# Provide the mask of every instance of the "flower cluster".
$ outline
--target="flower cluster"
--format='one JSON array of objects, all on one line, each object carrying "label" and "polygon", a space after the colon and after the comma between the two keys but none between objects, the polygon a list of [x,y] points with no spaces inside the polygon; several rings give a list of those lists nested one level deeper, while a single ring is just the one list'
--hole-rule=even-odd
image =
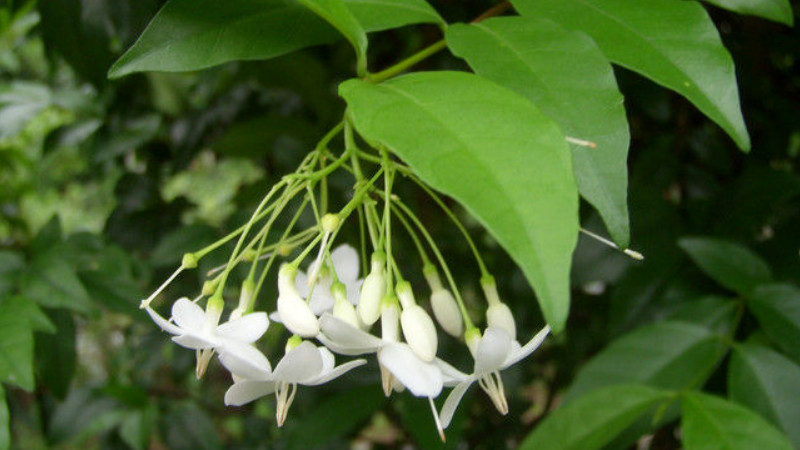
[{"label": "flower cluster", "polygon": [[[405,166],[381,149],[371,154],[356,147],[349,125],[344,123],[330,132],[293,174],[286,176],[270,190],[246,224],[204,249],[185,255],[179,269],[141,305],[161,329],[172,335],[174,343],[196,351],[196,375],[201,378],[214,355],[232,376],[232,384],[223,397],[226,404],[239,406],[274,392],[277,402],[277,425],[284,423],[298,387],[324,384],[367,362],[362,357],[337,365],[334,354],[348,357],[375,354],[385,395],[405,390],[428,401],[441,439],[467,389],[477,382],[501,414],[509,412],[500,372],[536,351],[551,330],[546,326],[524,345],[519,343],[513,313],[500,297],[497,288],[469,234],[449,207]],[[453,221],[474,253],[486,302],[484,330],[475,325],[440,249],[421,221],[393,189],[396,178],[410,179],[429,195]],[[182,271],[195,268],[206,255],[235,240],[235,245],[226,265],[211,270],[199,296],[193,300],[183,297],[173,303],[169,319],[160,315],[151,304]],[[439,330],[464,343],[475,364],[464,372],[443,360],[439,353]],[[335,212],[329,212],[327,179],[337,171],[354,176],[352,198]],[[272,322],[280,323],[288,332],[284,353],[274,368],[258,344]],[[403,273],[392,252],[402,242],[395,236],[398,226],[413,243],[420,258],[419,274]],[[237,266],[250,267],[240,285],[238,303],[226,313],[224,291]],[[360,250],[344,243],[333,247],[340,230],[354,220],[357,215],[361,241]],[[255,309],[265,280],[276,278],[278,297]],[[429,296],[420,303],[411,284],[403,275],[413,275],[426,281]],[[343,129],[345,150],[337,157],[326,146]],[[433,401],[450,388],[440,411]],[[307,259],[306,273],[300,269]],[[300,229],[303,222],[314,224]]]}]

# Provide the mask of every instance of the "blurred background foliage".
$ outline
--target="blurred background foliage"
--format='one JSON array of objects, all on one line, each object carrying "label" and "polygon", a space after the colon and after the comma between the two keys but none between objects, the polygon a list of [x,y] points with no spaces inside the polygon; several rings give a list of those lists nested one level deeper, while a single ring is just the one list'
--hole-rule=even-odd
[{"label": "blurred background foliage", "polygon": [[[362,370],[321,389],[301,389],[284,429],[275,427],[272,398],[244,408],[225,408],[221,397],[230,380],[215,365],[201,382],[194,378],[192,353],[174,347],[138,308],[138,302],[177,266],[183,253],[215,240],[241,224],[270,185],[293,168],[336,119],[344,105],[336,96],[336,84],[350,75],[353,65],[346,43],[316,48],[269,61],[233,63],[194,73],[148,73],[107,81],[107,68],[132,43],[162,3],[156,0],[7,0],[0,3],[0,381],[0,442],[22,449],[52,448],[143,449],[294,448],[358,446],[440,446],[425,402],[406,395],[384,400],[374,371]],[[549,341],[533,360],[504,373],[511,412],[506,418],[493,413],[487,398],[472,391],[448,432],[447,447],[516,447],[547,411],[557,405],[585,362],[621,335],[667,318],[705,320],[702,305],[732,294],[703,274],[677,242],[687,236],[710,236],[747,246],[768,263],[773,280],[797,284],[800,271],[800,33],[797,29],[709,8],[736,65],[745,115],[754,145],[750,155],[740,153],[725,134],[680,97],[617,67],[633,138],[629,160],[632,246],[647,257],[640,263],[583,237],[575,254],[573,304],[567,332]],[[514,311],[523,337],[541,326],[542,320],[531,291],[519,272],[490,236],[465,217],[497,274],[501,292]],[[375,34],[371,40],[371,62],[383,67],[441,37],[434,26],[417,26]],[[420,194],[415,206],[451,261],[470,261],[468,250],[444,216]],[[448,21],[470,20],[493,2],[442,0],[435,6]],[[649,438],[649,448],[678,448],[674,423],[667,420]],[[706,391],[725,393],[727,358],[708,368]],[[468,302],[479,290],[474,266],[454,265]],[[168,289],[165,298],[197,292],[200,276],[190,273]],[[743,339],[757,328],[755,319],[741,309],[734,336]],[[444,53],[423,63],[428,68],[464,68],[464,63]],[[601,220],[584,204],[583,226],[604,233]],[[267,337],[277,353],[279,327],[272,327]],[[348,185],[333,180],[332,187],[344,196]],[[198,275],[215,265],[212,258],[200,265]],[[456,348],[457,342],[442,342],[444,353]],[[265,295],[260,306],[271,310],[271,296]],[[468,367],[466,354],[455,365]],[[632,445],[622,439],[615,448]]]}]

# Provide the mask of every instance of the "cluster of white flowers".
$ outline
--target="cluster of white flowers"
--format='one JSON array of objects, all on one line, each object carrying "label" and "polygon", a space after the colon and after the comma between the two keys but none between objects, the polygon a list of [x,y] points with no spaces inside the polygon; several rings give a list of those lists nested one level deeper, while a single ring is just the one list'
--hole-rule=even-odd
[{"label": "cluster of white flowers", "polygon": [[[336,366],[334,353],[345,356],[376,354],[385,395],[405,390],[428,401],[441,439],[465,393],[476,381],[501,414],[509,413],[500,372],[536,351],[551,330],[546,326],[523,346],[518,341],[513,313],[499,297],[495,283],[465,230],[458,224],[475,255],[482,274],[481,283],[487,301],[485,329],[476,328],[438,248],[413,212],[391,193],[393,175],[404,167],[384,156],[373,178],[365,179],[357,162],[353,162],[349,170],[357,176],[353,199],[335,215],[317,210],[314,189],[320,178],[329,175],[330,167],[319,164],[320,151],[313,152],[293,177],[284,178],[267,196],[247,224],[228,237],[200,251],[186,255],[180,268],[141,305],[177,345],[197,351],[197,376],[201,378],[214,354],[234,380],[224,397],[225,404],[239,406],[274,392],[277,402],[277,424],[282,426],[299,385],[312,386],[326,383],[367,362],[358,358]],[[198,299],[181,298],[173,303],[169,320],[156,313],[150,303],[181,271],[194,268],[203,256],[236,236],[240,237],[228,263],[215,272],[222,272],[207,281]],[[429,301],[419,304],[410,283],[404,279],[392,253],[392,221],[402,224],[414,242],[422,260],[422,272],[430,293]],[[368,270],[363,279],[359,277],[360,259],[368,251],[363,244],[360,252],[347,244],[330,249],[347,216],[356,209],[360,213],[372,250]],[[471,371],[461,371],[440,358],[438,329],[463,342],[475,361]],[[289,333],[284,354],[274,369],[257,344],[269,327],[270,321],[282,324]],[[228,321],[221,321],[224,311],[223,288],[232,269],[240,263],[251,263],[251,268],[241,287],[238,305],[229,312]],[[277,271],[278,294],[272,315],[254,309],[261,285],[277,258],[286,258]],[[267,234],[275,220],[296,196],[303,198],[283,236],[271,245],[266,245]],[[317,226],[292,234],[292,228],[309,203],[313,204]],[[319,251],[304,273],[299,266],[315,248]],[[435,253],[438,267],[429,260],[420,235]],[[439,411],[434,401],[447,388],[451,389]],[[375,207],[376,199],[384,199],[383,215]],[[386,181],[383,190],[373,184],[381,176]],[[336,162],[355,157],[356,153],[348,151]],[[446,272],[447,288],[439,277],[439,270]],[[250,233],[260,221],[264,221],[259,232]],[[261,277],[256,277],[256,267],[261,268]],[[197,304],[205,298],[205,309]],[[272,199],[281,188],[284,193]]]}]

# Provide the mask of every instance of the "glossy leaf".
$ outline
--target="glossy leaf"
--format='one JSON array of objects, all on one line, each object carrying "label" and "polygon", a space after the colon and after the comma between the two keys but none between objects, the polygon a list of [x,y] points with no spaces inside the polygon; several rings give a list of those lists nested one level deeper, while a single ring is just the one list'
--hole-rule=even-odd
[{"label": "glossy leaf", "polygon": [[756,254],[745,247],[732,242],[714,238],[699,238],[684,238],[679,240],[679,245],[706,274],[725,287],[741,294],[745,294],[760,284],[769,282],[772,276],[768,265]]},{"label": "glossy leaf", "polygon": [[573,402],[563,405],[547,416],[522,443],[519,448],[523,450],[546,449],[573,450],[591,450],[601,448],[637,419],[653,408],[661,401],[665,400],[669,397],[669,393],[642,386],[632,385],[621,385],[604,388],[588,394]]},{"label": "glossy leaf", "polygon": [[683,416],[681,430],[685,450],[750,450],[755,449],[788,450],[793,449],[792,445],[786,437],[765,420],[749,409],[718,397],[698,392],[691,392],[682,395],[682,406]]},{"label": "glossy leaf", "polygon": [[731,399],[759,413],[785,431],[796,447],[800,447],[800,428],[796,425],[800,424],[800,404],[797,400],[800,396],[800,366],[768,347],[757,344],[746,343],[734,346],[728,373],[728,391]]},{"label": "glossy leaf", "polygon": [[20,298],[5,298],[0,305],[0,381],[14,384],[27,391],[32,391],[34,387],[33,366],[33,352],[34,348],[33,335],[30,322],[24,316],[24,310]]},{"label": "glossy leaf", "polygon": [[[309,46],[333,42],[340,38],[339,32],[298,2],[290,0],[233,0],[222,2],[214,0],[169,0],[153,19],[134,45],[113,64],[108,75],[114,78],[141,71],[184,71],[202,69],[234,60],[268,59]],[[344,2],[358,23],[346,19],[348,33],[359,33],[353,29],[358,25],[368,32],[417,23],[442,21],[422,0],[410,1],[351,0]],[[359,43],[361,38],[353,34],[350,38],[366,48],[366,43]]]},{"label": "glossy leaf", "polygon": [[615,384],[634,383],[675,390],[697,387],[704,382],[725,354],[727,347],[722,337],[703,327],[687,323],[665,321],[637,329],[621,337],[610,344],[585,365],[578,374],[565,399],[574,399],[589,391],[602,387]]},{"label": "glossy leaf", "polygon": [[567,135],[594,142],[597,148],[572,145],[575,172],[581,195],[598,209],[615,241],[624,249],[629,244],[629,228],[627,206],[627,154],[630,137],[622,96],[617,87],[611,65],[591,38],[580,32],[568,31],[550,21],[524,17],[499,17],[469,25],[455,24],[447,28],[446,37],[448,46],[454,54],[465,59],[476,73],[515,91],[529,99],[547,115],[559,124]]},{"label": "glossy leaf", "polygon": [[355,50],[357,58],[357,70],[360,77],[366,75],[366,68],[367,48],[368,44],[366,33],[360,24],[353,15],[342,0],[298,0],[298,1],[334,27],[348,40]]},{"label": "glossy leaf", "polygon": [[793,25],[793,14],[791,5],[788,0],[704,0],[705,2],[737,13],[756,16],[791,26]]},{"label": "glossy leaf", "polygon": [[405,161],[421,179],[434,188],[458,200],[488,229],[522,269],[537,294],[544,316],[556,333],[563,328],[569,309],[569,278],[571,255],[577,240],[578,217],[577,213],[578,199],[569,150],[559,129],[529,101],[513,92],[475,75],[459,72],[412,73],[377,85],[352,79],[340,85],[340,93],[349,104],[349,115],[359,133],[374,146],[389,149]]},{"label": "glossy leaf", "polygon": [[800,363],[800,348],[797,344],[800,340],[800,290],[796,286],[785,284],[774,284],[759,287],[749,295],[747,305],[760,323],[765,334],[779,347],[796,361]]},{"label": "glossy leaf", "polygon": [[742,117],[733,62],[721,41],[715,26],[701,5],[692,1],[639,0],[635,2],[624,0],[513,0],[513,4],[522,15],[551,19],[567,28],[581,30],[590,35],[609,59],[681,94],[724,129],[744,151],[750,150],[750,140]]}]

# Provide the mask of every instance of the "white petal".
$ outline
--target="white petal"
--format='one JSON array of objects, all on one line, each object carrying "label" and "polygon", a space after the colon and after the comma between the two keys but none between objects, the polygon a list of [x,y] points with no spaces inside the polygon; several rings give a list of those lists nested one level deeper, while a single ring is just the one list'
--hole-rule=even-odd
[{"label": "white petal", "polygon": [[278,311],[274,311],[269,314],[269,320],[276,323],[281,323],[282,325],[282,320]]},{"label": "white petal", "polygon": [[334,369],[335,364],[335,360],[334,356],[327,348],[323,347],[317,347],[317,351],[319,352],[322,363],[322,368],[320,372],[323,374],[328,372]]},{"label": "white petal", "polygon": [[217,341],[205,335],[200,335],[193,333],[188,333],[177,336],[173,336],[172,340],[183,347],[197,350],[204,349],[209,349],[217,345]]},{"label": "white petal", "polygon": [[375,352],[379,348],[384,344],[382,340],[353,326],[342,320],[326,313],[320,318],[320,327],[325,336],[318,336],[318,339],[334,351],[338,353],[351,355]]},{"label": "white petal", "polygon": [[302,297],[307,297],[309,290],[308,281],[308,277],[305,272],[298,270],[297,275],[295,279],[295,287],[298,293]]},{"label": "white petal", "polygon": [[225,323],[217,327],[217,334],[226,338],[235,340],[246,343],[252,343],[259,339],[264,334],[268,328],[269,320],[265,312],[258,312],[248,314],[239,318]]},{"label": "white petal", "polygon": [[234,375],[243,379],[258,380],[268,380],[271,376],[271,367],[269,361],[258,349],[251,345],[235,344],[230,344],[220,349],[219,358],[224,367]]},{"label": "white petal", "polygon": [[317,347],[310,342],[304,341],[285,355],[277,365],[272,376],[274,380],[290,383],[300,383],[319,377],[323,367],[323,362]]},{"label": "white petal", "polygon": [[510,335],[505,329],[493,327],[489,327],[484,331],[484,335],[479,342],[475,357],[475,365],[474,374],[477,376],[495,371],[500,369],[510,353],[512,340]]},{"label": "white petal", "polygon": [[263,396],[271,394],[275,391],[276,383],[269,381],[257,381],[245,380],[233,384],[226,392],[224,398],[225,405],[232,406],[240,406],[253,401]]},{"label": "white petal", "polygon": [[442,374],[435,364],[425,362],[418,358],[407,344],[399,343],[394,343],[385,345],[378,353],[378,357],[381,364],[392,373],[397,380],[410,390],[413,395],[420,397],[436,397],[441,392],[443,385]]},{"label": "white petal", "polygon": [[442,409],[440,414],[440,418],[443,428],[447,428],[451,422],[457,408],[464,395],[473,382],[472,378],[457,385],[448,396]]},{"label": "white petal", "polygon": [[318,316],[333,309],[335,301],[334,298],[330,292],[330,288],[325,286],[317,285],[315,288],[310,301],[309,306],[314,314]]},{"label": "white petal", "polygon": [[442,373],[444,386],[451,387],[456,385],[471,377],[469,375],[462,372],[443,360],[437,358],[433,361]]},{"label": "white petal", "polygon": [[436,355],[438,344],[438,339],[435,326],[432,320],[425,310],[419,306],[414,304],[404,308],[400,318],[404,337],[406,341],[415,353],[423,360],[427,362],[432,362]]},{"label": "white petal", "polygon": [[323,374],[312,381],[301,383],[307,385],[318,385],[326,383],[340,376],[356,367],[366,364],[366,359],[357,359],[335,367],[331,370]]},{"label": "white petal", "polygon": [[521,348],[512,350],[502,367],[503,369],[512,365],[527,357],[537,349],[543,342],[550,332],[550,328],[547,324],[543,329],[538,332],[532,339]]},{"label": "white petal", "polygon": [[277,301],[278,310],[284,325],[288,329],[292,332],[303,337],[311,337],[316,336],[319,332],[319,323],[317,318],[313,313],[307,303],[298,295],[292,292],[283,292],[279,297]]},{"label": "white petal", "polygon": [[146,311],[157,325],[163,330],[169,333],[177,335],[185,333],[180,327],[179,327],[166,320],[150,307],[148,305],[145,309]]},{"label": "white petal", "polygon": [[344,244],[339,246],[331,252],[331,259],[338,278],[346,285],[357,280],[359,273],[359,255],[356,249],[346,244]]},{"label": "white petal", "polygon": [[198,332],[202,329],[205,322],[205,311],[199,306],[187,298],[184,297],[179,299],[173,304],[172,311],[172,316],[174,321],[177,325],[185,330]]},{"label": "white petal", "polygon": [[486,313],[487,327],[492,328],[503,328],[508,332],[512,340],[516,340],[516,328],[513,316],[509,307],[504,303],[498,302],[489,306]]},{"label": "white petal", "polygon": [[359,279],[352,282],[345,283],[347,298],[350,303],[354,305],[358,304],[360,293],[361,287],[363,283],[363,279]]}]

